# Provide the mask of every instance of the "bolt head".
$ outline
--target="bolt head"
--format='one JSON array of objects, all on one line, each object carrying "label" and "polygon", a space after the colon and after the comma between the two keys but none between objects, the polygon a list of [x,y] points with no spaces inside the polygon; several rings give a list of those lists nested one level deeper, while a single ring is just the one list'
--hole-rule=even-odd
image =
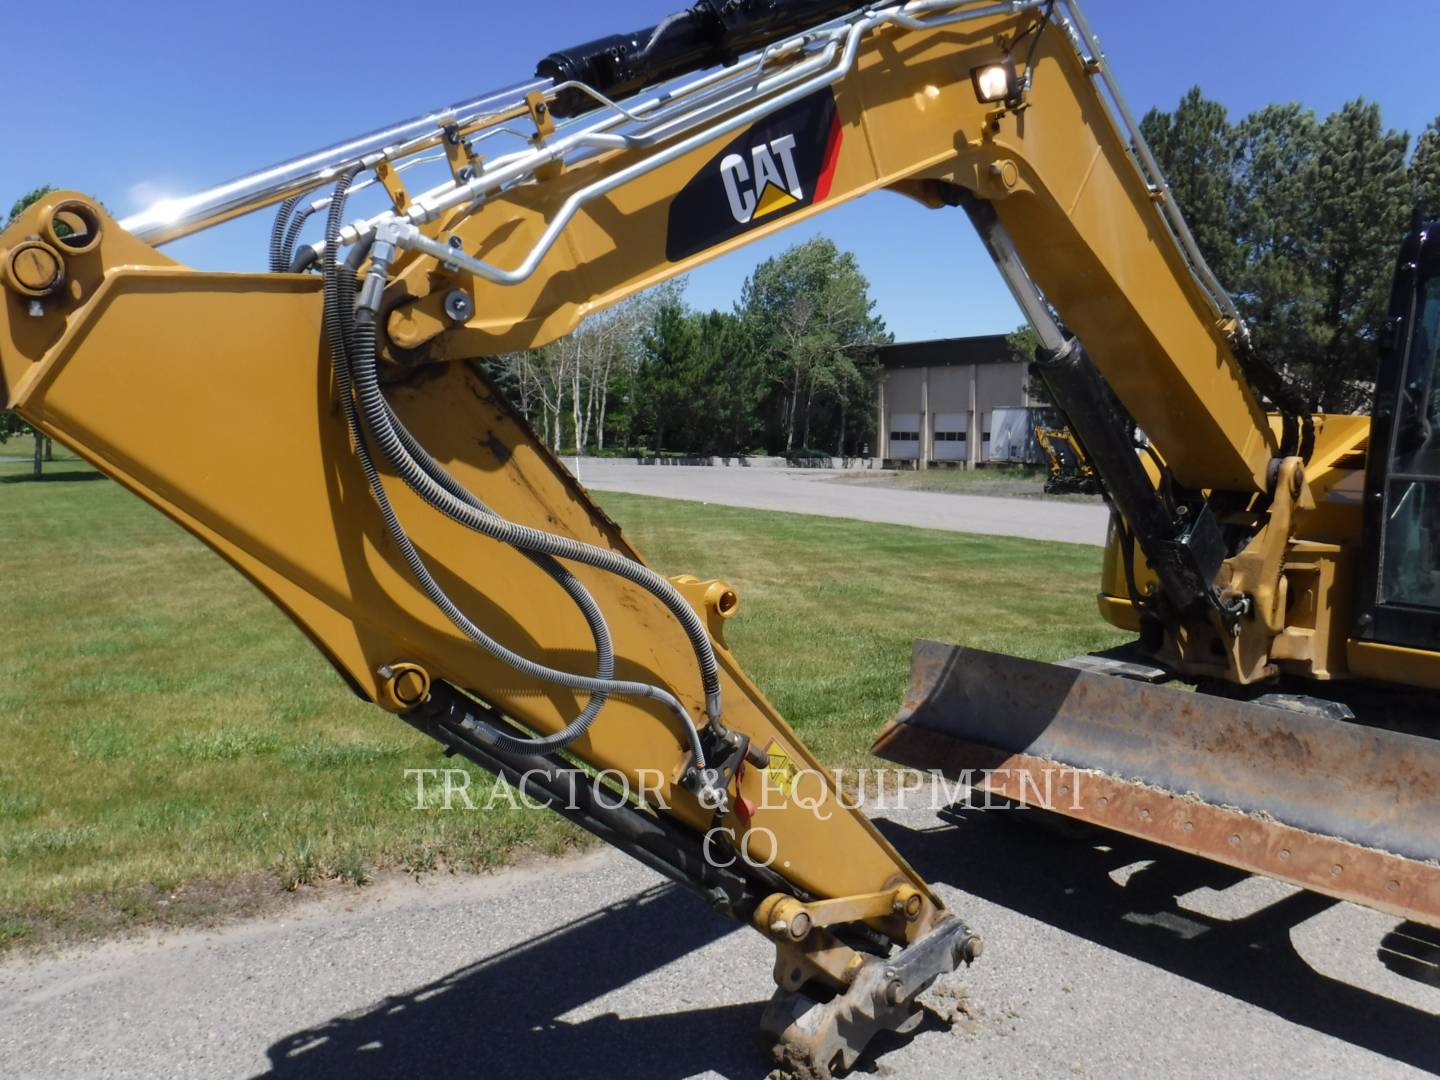
[{"label": "bolt head", "polygon": [[444,309],[447,316],[456,322],[466,322],[474,315],[474,303],[470,296],[463,290],[457,289],[451,291],[444,300]]},{"label": "bolt head", "polygon": [[905,999],[905,987],[903,981],[897,978],[892,980],[886,984],[884,995],[886,1003],[893,1006],[901,1004]]}]

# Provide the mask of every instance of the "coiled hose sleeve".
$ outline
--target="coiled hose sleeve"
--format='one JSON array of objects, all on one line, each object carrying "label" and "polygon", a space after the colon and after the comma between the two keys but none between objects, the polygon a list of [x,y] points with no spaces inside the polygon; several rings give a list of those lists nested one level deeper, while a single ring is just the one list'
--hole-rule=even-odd
[{"label": "coiled hose sleeve", "polygon": [[[440,588],[397,519],[369,452],[353,394],[354,381],[349,350],[353,345],[363,353],[368,348],[373,376],[374,323],[366,330],[348,327],[346,294],[353,293],[353,276],[345,288],[345,275],[337,271],[335,256],[345,192],[354,175],[353,170],[340,180],[327,222],[327,240],[323,262],[325,273],[325,326],[335,354],[337,390],[357,456],[384,521],[387,533],[400,551],[417,583],[458,629],[492,656],[529,677],[592,694],[591,705],[562,731],[538,740],[516,740],[490,727],[488,732],[497,748],[530,751],[546,747],[557,750],[580,736],[593,720],[607,693],[650,698],[664,704],[681,720],[697,767],[705,767],[705,756],[693,721],[679,701],[662,688],[604,677],[592,679],[546,667],[512,652],[474,625]],[[596,641],[601,669],[607,676],[614,670],[607,629],[593,600],[572,576],[573,589],[567,588],[594,629],[602,627]]]},{"label": "coiled hose sleeve", "polygon": [[313,203],[300,208],[291,219],[285,232],[280,251],[281,266],[287,269],[291,267],[294,257],[295,246],[301,231],[308,220],[318,210]]},{"label": "coiled hose sleeve", "polygon": [[[597,662],[596,678],[611,681],[614,676],[613,642],[602,612],[591,594],[571,572],[548,555],[521,553],[560,585],[582,613],[595,643]],[[608,696],[608,691],[591,694],[584,710],[562,730],[551,735],[518,739],[477,719],[476,724],[489,735],[493,746],[503,752],[514,753],[552,752],[564,749],[585,733],[599,714]],[[418,464],[438,483],[479,512],[494,515],[493,511],[448,474],[399,420],[386,402],[386,406],[397,433]],[[353,250],[343,269],[339,270],[340,309],[342,313],[353,310],[355,283],[353,268],[358,261]],[[354,320],[346,320],[347,350],[353,348]]]},{"label": "coiled hose sleeve", "polygon": [[[609,681],[614,679],[613,642],[602,612],[591,594],[571,572],[551,557],[529,552],[521,552],[525,557],[550,576],[570,597],[584,617],[595,642],[597,658],[595,678]],[[567,747],[586,731],[598,715],[608,696],[608,692],[599,692],[591,695],[584,711],[567,727],[549,736],[517,739],[478,720],[477,724],[487,729],[496,748],[507,753],[553,752]],[[410,453],[435,481],[443,485],[477,511],[493,515],[493,511],[456,481],[435,461],[395,416],[396,431]]]},{"label": "coiled hose sleeve", "polygon": [[720,695],[717,664],[708,634],[697,613],[670,583],[653,570],[614,552],[475,511],[428,476],[425,470],[409,456],[390,422],[388,407],[379,388],[376,366],[374,313],[362,307],[356,312],[355,350],[352,356],[353,375],[361,415],[367,431],[391,467],[414,492],[437,510],[470,529],[524,551],[540,552],[562,560],[589,565],[624,578],[654,594],[669,609],[689,638],[699,666],[708,716],[718,722],[720,715]]},{"label": "coiled hose sleeve", "polygon": [[269,265],[271,272],[284,272],[289,266],[289,257],[282,257],[285,247],[285,234],[292,213],[303,197],[303,193],[299,193],[284,200],[277,212],[272,227],[269,242]]},{"label": "coiled hose sleeve", "polygon": [[[612,693],[649,698],[661,702],[673,712],[683,725],[698,767],[704,767],[705,757],[694,723],[681,703],[667,691],[644,683],[585,677],[547,667],[515,653],[492,639],[470,621],[439,587],[399,525],[388,498],[380,503],[386,525],[417,581],[430,599],[468,637],[497,659],[527,676],[575,690],[593,693]],[[356,331],[357,352],[353,360],[352,380],[357,389],[363,387],[367,348],[373,350],[373,334],[367,334],[362,316]],[[472,512],[468,517],[482,524],[474,530],[486,535],[503,530],[489,527],[510,524],[502,519]],[[359,395],[361,419],[370,438],[376,438],[372,418],[365,413],[365,393],[362,388]],[[384,496],[372,461],[366,473],[376,475],[371,488]],[[394,432],[386,434],[398,445]],[[370,371],[373,378],[373,353]]]}]

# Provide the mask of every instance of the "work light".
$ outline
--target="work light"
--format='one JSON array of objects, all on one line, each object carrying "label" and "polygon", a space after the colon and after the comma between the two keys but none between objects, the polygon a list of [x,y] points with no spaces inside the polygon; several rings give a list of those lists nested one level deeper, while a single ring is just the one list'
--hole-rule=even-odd
[{"label": "work light", "polygon": [[1007,56],[1003,60],[972,69],[971,76],[977,97],[981,103],[991,103],[1014,99],[1018,94],[1018,81],[1013,60]]}]

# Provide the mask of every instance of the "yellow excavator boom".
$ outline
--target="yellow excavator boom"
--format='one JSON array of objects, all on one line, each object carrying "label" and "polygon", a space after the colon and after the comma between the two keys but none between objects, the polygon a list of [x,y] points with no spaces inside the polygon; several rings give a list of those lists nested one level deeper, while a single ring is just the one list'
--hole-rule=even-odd
[{"label": "yellow excavator boom", "polygon": [[[46,195],[1,235],[0,392],[3,404],[200,537],[286,612],[356,691],[480,764],[550,798],[569,817],[757,928],[776,944],[778,993],[766,1026],[817,1069],[851,1063],[875,1031],[912,1026],[916,994],[978,951],[978,942],[858,810],[837,801],[830,776],[725,648],[724,625],[743,600],[724,581],[656,575],[473,362],[555,341],[591,314],[732,250],[872,191],[894,191],[938,210],[962,206],[1040,335],[1047,378],[1075,422],[1104,383],[1151,441],[1145,462],[1101,421],[1078,433],[1108,482],[1119,522],[1100,605],[1114,623],[1157,628],[1156,648],[1176,670],[1247,684],[1287,669],[1322,677],[1345,673],[1357,654],[1339,613],[1295,595],[1354,573],[1360,513],[1327,497],[1366,446],[1366,424],[1308,419],[1303,447],[1295,418],[1267,416],[1247,374],[1249,349],[1236,310],[1199,255],[1076,3],[914,0],[854,10],[833,0],[705,1],[654,28],[548,56],[536,81],[445,109],[116,222],[84,195]],[[181,266],[158,250],[164,243],[266,207],[278,207],[270,273],[210,273]],[[347,198],[360,184],[381,184],[389,206],[365,221],[345,217]],[[423,157],[444,157],[443,182],[412,192],[402,174]],[[1440,685],[1436,656],[1418,655],[1416,680]],[[487,140],[520,130],[514,149],[486,159]],[[298,242],[308,215],[324,218],[322,239]]]}]

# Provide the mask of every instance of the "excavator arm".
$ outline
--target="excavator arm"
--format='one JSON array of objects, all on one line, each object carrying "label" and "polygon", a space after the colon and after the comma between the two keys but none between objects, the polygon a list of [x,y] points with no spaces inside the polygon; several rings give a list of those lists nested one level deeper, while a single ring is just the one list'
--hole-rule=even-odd
[{"label": "excavator arm", "polygon": [[[575,329],[587,316],[733,249],[870,192],[889,189],[939,210],[963,206],[1041,337],[1046,376],[1108,487],[1149,592],[1110,587],[1101,603],[1115,622],[1156,627],[1173,660],[1247,681],[1266,669],[1286,629],[1281,574],[1297,518],[1317,505],[1290,427],[1265,415],[1242,370],[1244,328],[1203,263],[1074,3],[923,0],[852,10],[848,0],[704,0],[658,26],[551,55],[534,82],[452,106],[117,222],[75,193],[47,195],[0,236],[5,300],[0,322],[3,403],[201,538],[282,608],[359,694],[521,787],[774,941],[779,991],[765,1022],[788,1053],[820,1069],[851,1064],[874,1032],[914,1025],[914,997],[936,977],[978,954],[979,942],[854,807],[725,648],[724,627],[741,600],[724,581],[657,576],[473,363],[477,359],[541,346]],[[268,206],[278,207],[270,273],[207,273],[176,264],[158,246]],[[1149,437],[1154,459],[1143,464],[1106,408],[1115,399]],[[347,219],[347,200],[362,185],[381,185],[389,206],[369,219]],[[423,158],[443,161],[443,182],[412,192],[401,175]],[[1364,439],[1347,427],[1318,446],[1335,457]],[[1312,631],[1317,666],[1333,661],[1334,647]],[[309,217],[324,219],[322,237],[299,242]]]}]

